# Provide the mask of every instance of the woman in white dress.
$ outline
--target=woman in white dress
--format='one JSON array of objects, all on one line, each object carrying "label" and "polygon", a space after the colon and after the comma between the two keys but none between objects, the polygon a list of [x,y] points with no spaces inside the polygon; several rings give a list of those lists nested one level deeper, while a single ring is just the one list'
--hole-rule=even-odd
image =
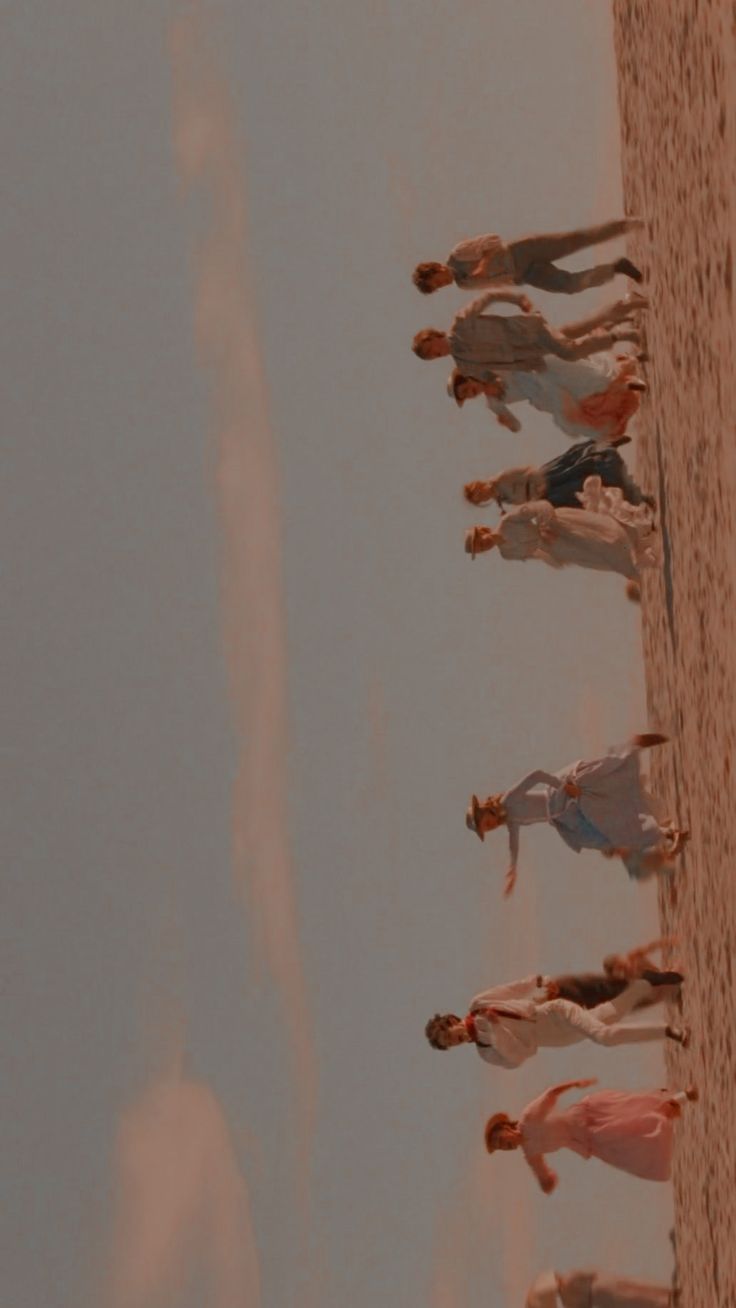
[{"label": "woman in white dress", "polygon": [[475,794],[466,813],[466,826],[483,841],[487,833],[505,826],[508,832],[510,857],[504,893],[509,896],[516,883],[521,826],[549,822],[572,850],[595,849],[607,856],[621,858],[633,879],[645,879],[661,869],[671,869],[675,856],[680,853],[690,834],[663,817],[662,804],[645,789],[640,773],[640,750],[664,743],[667,737],[651,733],[634,736],[631,741],[598,759],[578,761],[555,773],[535,769],[507,792],[488,796],[482,803]]},{"label": "woman in white dress", "polygon": [[634,506],[625,501],[619,488],[603,486],[599,477],[588,477],[580,494],[581,508],[555,508],[545,500],[534,500],[521,504],[502,516],[497,527],[475,526],[465,533],[465,551],[473,557],[496,548],[503,559],[522,561],[538,559],[557,569],[571,565],[620,574],[632,582],[638,582],[641,570],[659,566],[661,561],[659,541],[649,510],[645,504]]},{"label": "woman in white dress", "polygon": [[525,1308],[674,1308],[679,1301],[678,1291],[662,1284],[610,1275],[594,1270],[574,1270],[565,1274],[551,1270],[539,1275],[527,1294]]},{"label": "woman in white dress", "polygon": [[[639,392],[647,389],[638,374],[637,365],[633,357],[624,355],[614,359],[599,355],[594,359],[568,360],[550,355],[544,355],[545,369],[530,372],[509,368],[489,380],[481,381],[465,376],[457,367],[449,378],[448,391],[460,408],[468,400],[484,395],[487,406],[501,424],[514,432],[521,430],[521,422],[511,411],[511,406],[526,401],[538,410],[549,414],[558,427],[572,439],[593,439],[607,443],[624,434],[628,423],[639,407]],[[603,326],[618,325],[648,305],[644,296],[633,295],[604,308],[594,319]]]}]

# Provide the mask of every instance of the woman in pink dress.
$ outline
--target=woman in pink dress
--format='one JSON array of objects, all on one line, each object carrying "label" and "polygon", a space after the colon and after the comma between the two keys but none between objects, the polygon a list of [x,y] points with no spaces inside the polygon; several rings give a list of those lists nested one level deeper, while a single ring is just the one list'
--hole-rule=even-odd
[{"label": "woman in pink dress", "polygon": [[680,1116],[682,1103],[699,1097],[694,1086],[676,1093],[667,1089],[641,1092],[602,1091],[586,1096],[562,1111],[555,1112],[558,1098],[570,1089],[587,1087],[596,1083],[594,1078],[566,1082],[550,1088],[528,1105],[517,1122],[501,1112],[488,1119],[485,1129],[485,1141],[488,1152],[521,1148],[544,1193],[552,1193],[559,1178],[546,1164],[545,1154],[564,1148],[571,1149],[585,1159],[596,1157],[618,1169],[647,1180],[665,1181],[670,1178],[674,1120]]}]

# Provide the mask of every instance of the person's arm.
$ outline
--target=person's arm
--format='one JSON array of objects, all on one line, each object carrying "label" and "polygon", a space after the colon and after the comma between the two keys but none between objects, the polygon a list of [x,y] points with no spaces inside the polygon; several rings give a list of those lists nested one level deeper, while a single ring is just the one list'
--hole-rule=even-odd
[{"label": "person's arm", "polygon": [[542,784],[550,785],[557,789],[561,787],[562,783],[559,776],[542,769],[536,769],[527,774],[513,787],[503,795],[503,806],[508,810],[509,804],[513,805],[516,800],[526,795],[528,791]]},{"label": "person's arm", "polygon": [[597,1083],[597,1078],[588,1078],[567,1081],[547,1089],[527,1106],[523,1115],[524,1120],[542,1121],[546,1118],[555,1106],[559,1097],[570,1090],[578,1088],[586,1088]]},{"label": "person's arm", "polygon": [[499,277],[493,270],[493,263],[504,248],[504,244],[496,234],[487,234],[461,241],[452,250],[448,259],[448,264],[459,277],[463,285],[482,285],[484,281],[493,284],[499,281],[506,282],[514,281],[511,275]]},{"label": "person's arm", "polygon": [[521,423],[502,400],[492,396],[486,396],[486,402],[487,406],[495,415],[499,423],[514,433],[518,433],[522,427]]},{"label": "person's arm", "polygon": [[494,303],[508,303],[516,305],[524,312],[531,312],[533,308],[530,300],[523,294],[510,290],[490,290],[475,299],[456,316],[460,319],[465,319],[481,315],[488,306]]},{"label": "person's arm", "polygon": [[558,1176],[547,1164],[543,1154],[530,1154],[525,1152],[524,1156],[529,1166],[536,1177],[544,1194],[551,1194],[558,1185]]},{"label": "person's arm", "polygon": [[504,897],[509,897],[513,892],[517,877],[519,849],[519,825],[507,818],[507,826],[509,838],[509,867],[506,874],[504,885]]},{"label": "person's arm", "polygon": [[537,522],[542,531],[551,527],[555,520],[555,509],[547,500],[536,499],[528,501],[519,507],[517,511],[519,517],[528,520],[532,519]]},{"label": "person's arm", "polygon": [[536,974],[489,989],[475,996],[472,1001],[470,1009],[471,1013],[477,1008],[481,1008],[487,1005],[492,1005],[499,1001],[526,998],[542,987],[547,979]]}]

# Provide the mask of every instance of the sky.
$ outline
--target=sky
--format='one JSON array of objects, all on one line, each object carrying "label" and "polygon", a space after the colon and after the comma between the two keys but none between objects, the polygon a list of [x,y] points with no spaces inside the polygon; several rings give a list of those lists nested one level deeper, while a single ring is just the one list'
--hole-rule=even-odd
[{"label": "sky", "polygon": [[[581,0],[379,4],[137,5],[70,0],[61,12],[9,3],[3,21],[6,312],[2,315],[7,443],[3,557],[10,560],[6,698],[9,816],[2,913],[3,1113],[8,1129],[1,1225],[8,1302],[136,1308],[391,1304],[437,1308],[517,1302],[542,1266],[598,1262],[631,1274],[669,1275],[669,1197],[592,1163],[560,1158],[561,1190],[545,1199],[517,1157],[487,1159],[481,1148],[484,1116],[501,1107],[513,1113],[552,1080],[594,1074],[613,1087],[661,1082],[659,1051],[547,1050],[516,1074],[495,1074],[466,1049],[440,1058],[421,1034],[434,1010],[460,1008],[479,988],[531,972],[580,969],[655,932],[655,892],[592,854],[575,857],[547,830],[526,831],[515,899],[502,901],[503,838],[477,843],[463,828],[468,794],[505,788],[534,766],[555,768],[623,739],[645,721],[638,620],[618,578],[465,557],[462,482],[559,453],[566,439],[536,413],[513,438],[476,406],[457,412],[444,395],[445,366],[419,363],[408,347],[417,328],[449,321],[461,293],[419,298],[410,269],[468,234],[561,229],[621,212],[610,7]],[[534,295],[553,323],[574,317],[590,302]]]}]

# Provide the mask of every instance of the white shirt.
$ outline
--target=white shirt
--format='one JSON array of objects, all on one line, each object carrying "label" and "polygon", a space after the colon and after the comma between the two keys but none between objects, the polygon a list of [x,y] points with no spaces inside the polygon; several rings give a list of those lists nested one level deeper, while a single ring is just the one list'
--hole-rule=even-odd
[{"label": "white shirt", "polygon": [[[468,1011],[473,1018],[477,1037],[476,1047],[480,1056],[490,1064],[511,1069],[519,1066],[538,1051],[539,1033],[536,1010],[547,1001],[546,977],[542,988],[538,987],[536,974],[517,981],[489,989],[474,996]],[[485,1015],[483,1009],[497,1009],[494,1021]]]}]

